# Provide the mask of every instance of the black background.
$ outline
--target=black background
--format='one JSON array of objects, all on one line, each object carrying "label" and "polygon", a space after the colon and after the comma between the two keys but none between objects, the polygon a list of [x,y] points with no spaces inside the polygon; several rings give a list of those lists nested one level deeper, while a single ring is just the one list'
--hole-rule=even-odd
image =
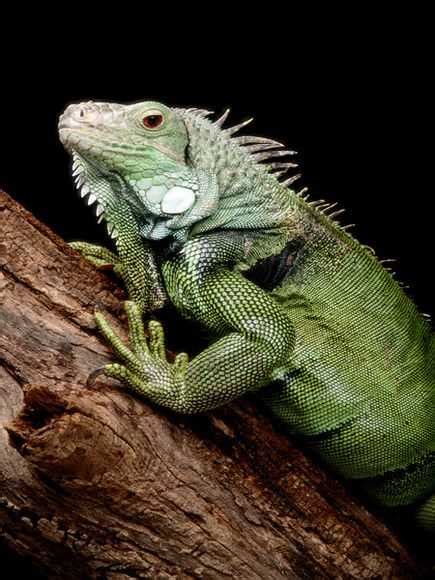
[{"label": "black background", "polygon": [[147,7],[144,15],[123,13],[119,7],[109,25],[105,13],[95,25],[84,10],[69,15],[49,14],[53,22],[49,35],[36,25],[30,33],[17,26],[9,42],[3,42],[0,78],[0,186],[66,239],[105,240],[104,230],[96,225],[91,210],[83,205],[70,179],[70,161],[57,139],[57,118],[67,104],[84,100],[106,100],[125,103],[153,99],[172,105],[206,108],[220,113],[230,105],[234,124],[253,115],[256,122],[244,131],[280,140],[299,152],[298,159],[304,176],[301,185],[308,186],[313,199],[324,198],[347,208],[342,223],[355,223],[354,236],[375,249],[380,258],[398,258],[395,267],[399,279],[412,287],[408,291],[421,310],[435,315],[432,274],[434,204],[430,171],[433,159],[433,66],[430,59],[429,15],[403,10],[363,12],[338,10],[324,15],[316,8],[302,19],[293,7],[285,11],[277,6],[261,7],[254,24],[252,9],[236,20],[233,9],[215,8],[214,12],[193,15],[188,25],[168,8]]},{"label": "black background", "polygon": [[[250,46],[246,40],[222,50],[217,44],[206,50],[182,47],[179,55],[172,44],[156,56],[144,49],[132,59],[128,47],[119,55],[112,46],[106,56],[103,48],[94,50],[91,56],[83,56],[83,51],[65,55],[48,50],[32,61],[28,56],[15,69],[2,73],[6,82],[0,94],[3,115],[1,121],[0,186],[66,239],[104,240],[104,230],[96,225],[91,210],[84,205],[75,191],[70,176],[70,161],[57,139],[57,118],[67,104],[89,99],[122,102],[155,99],[170,105],[203,107],[218,112],[230,105],[233,124],[251,116],[256,117],[248,132],[281,140],[297,152],[303,175],[302,185],[308,186],[313,197],[336,201],[348,211],[341,217],[342,223],[355,223],[354,236],[373,247],[381,258],[397,258],[395,269],[400,280],[411,286],[409,293],[423,312],[434,313],[432,274],[432,229],[434,202],[429,171],[433,153],[432,136],[431,69],[423,31],[416,41],[389,24],[390,30],[374,28],[358,34],[352,30],[326,33],[313,47],[311,37],[295,38],[295,45],[291,44],[291,35],[263,38]],[[208,41],[214,45],[212,34]]]}]

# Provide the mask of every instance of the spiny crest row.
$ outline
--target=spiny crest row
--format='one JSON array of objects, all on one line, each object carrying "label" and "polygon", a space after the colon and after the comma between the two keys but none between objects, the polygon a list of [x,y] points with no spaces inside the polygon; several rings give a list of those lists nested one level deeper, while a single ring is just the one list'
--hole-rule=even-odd
[{"label": "spiny crest row", "polygon": [[[233,136],[238,132],[253,121],[252,117],[236,125],[224,129],[222,128],[231,110],[228,107],[221,116],[211,124],[220,129],[225,136],[233,139],[235,143],[243,148],[257,164],[263,161],[269,162],[264,166],[268,171],[272,172],[276,178],[279,178],[289,170],[298,166],[296,163],[289,161],[271,161],[269,160],[295,155],[296,151],[284,149],[285,145],[277,141],[266,138],[254,136]],[[199,118],[206,118],[214,113],[211,111],[200,109],[191,108],[186,110],[189,114],[193,114]],[[292,176],[281,182],[283,186],[288,187],[302,176],[298,174]]]}]

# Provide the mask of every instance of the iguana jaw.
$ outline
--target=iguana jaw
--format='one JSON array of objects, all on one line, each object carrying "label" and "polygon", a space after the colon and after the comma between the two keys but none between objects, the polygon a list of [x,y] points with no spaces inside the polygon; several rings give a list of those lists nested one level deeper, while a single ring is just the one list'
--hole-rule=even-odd
[{"label": "iguana jaw", "polygon": [[[117,197],[116,192],[108,179],[108,175],[104,175],[104,171],[91,163],[76,151],[71,151],[73,161],[72,170],[74,181],[82,199],[90,206],[94,205],[97,222],[100,223],[105,219],[108,233],[114,240],[117,236],[117,232],[114,226],[107,217],[107,208],[115,206]],[[112,174],[111,181],[113,182],[120,178]]]}]

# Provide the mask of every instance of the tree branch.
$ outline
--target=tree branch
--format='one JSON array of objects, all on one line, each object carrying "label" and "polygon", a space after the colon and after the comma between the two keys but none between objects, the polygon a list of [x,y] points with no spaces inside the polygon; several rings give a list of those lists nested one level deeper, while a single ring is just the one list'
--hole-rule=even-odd
[{"label": "tree branch", "polygon": [[125,320],[121,308],[122,292],[108,276],[95,270],[49,230],[0,191],[1,240],[0,251],[0,537],[14,553],[26,555],[51,578],[108,578],[115,580],[134,578],[394,578],[416,577],[416,565],[395,537],[343,489],[342,485],[307,459],[252,401],[246,400],[200,417],[178,417],[151,406],[108,380],[100,380],[93,390],[84,387],[88,373],[110,360],[112,356],[97,334],[92,314],[96,306],[105,312],[124,337]]}]

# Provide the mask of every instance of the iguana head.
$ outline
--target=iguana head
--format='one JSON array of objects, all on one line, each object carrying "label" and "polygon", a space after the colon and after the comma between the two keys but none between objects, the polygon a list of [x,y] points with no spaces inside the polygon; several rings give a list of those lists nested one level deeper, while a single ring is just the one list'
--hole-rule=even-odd
[{"label": "iguana head", "polygon": [[60,118],[59,125],[60,140],[73,157],[73,174],[83,197],[87,197],[89,205],[95,204],[98,218],[107,220],[109,231],[115,236],[120,225],[116,223],[116,213],[119,203],[127,204],[143,237],[154,241],[170,236],[183,241],[188,235],[213,229],[248,228],[275,226],[288,207],[288,195],[282,194],[284,189],[270,171],[286,169],[294,164],[284,163],[259,164],[263,160],[293,153],[282,149],[282,144],[267,139],[255,137],[234,137],[234,133],[247,123],[226,129],[222,127],[228,112],[214,123],[206,119],[210,112],[201,110],[170,108],[160,103],[149,101],[130,105],[90,102],[69,106]]}]

